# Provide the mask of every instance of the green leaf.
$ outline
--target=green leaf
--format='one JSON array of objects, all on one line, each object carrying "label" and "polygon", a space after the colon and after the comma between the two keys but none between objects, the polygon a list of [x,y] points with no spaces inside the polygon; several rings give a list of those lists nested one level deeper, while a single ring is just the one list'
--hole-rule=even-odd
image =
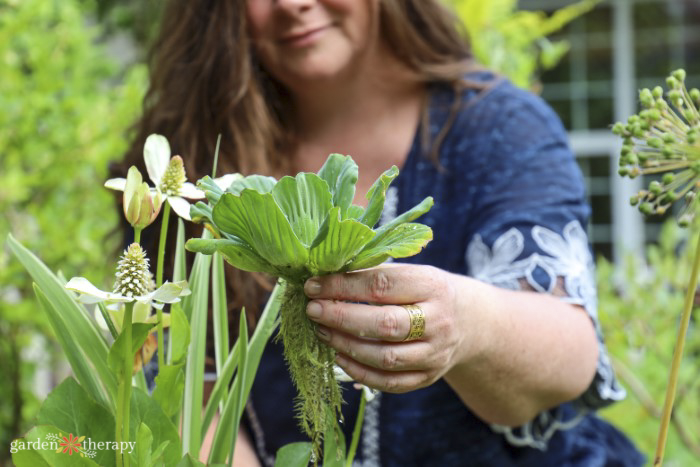
[{"label": "green leaf", "polygon": [[[22,441],[35,443],[39,440],[46,443],[47,449],[29,450],[23,450],[13,454],[13,461],[17,467],[42,467],[46,465],[53,467],[95,467],[108,464],[99,464],[94,461],[75,452],[71,455],[67,453],[60,452],[56,452],[58,448],[61,448],[60,443],[56,441],[49,441],[45,438],[50,435],[57,435],[61,432],[60,428],[49,425],[41,425],[30,430]],[[99,457],[100,452],[107,454],[111,457],[113,462],[108,465],[114,465],[115,456],[113,451],[108,451],[96,451]]]},{"label": "green leaf", "polygon": [[53,307],[61,316],[66,323],[70,323],[68,330],[71,336],[91,362],[97,373],[102,383],[106,388],[111,400],[116,400],[117,381],[107,366],[107,359],[108,349],[105,341],[95,324],[87,315],[85,308],[76,301],[72,293],[64,288],[65,282],[58,279],[37,257],[24,247],[10,234],[7,238],[7,244],[15,255],[32,277]]},{"label": "green leaf", "polygon": [[246,373],[246,362],[248,350],[248,336],[246,319],[244,311],[240,316],[239,326],[238,365],[238,372],[234,380],[233,387],[226,400],[211,446],[211,451],[208,459],[210,463],[215,462],[224,462],[235,447],[239,424],[240,417],[242,414],[245,404],[243,387]]},{"label": "green leaf", "polygon": [[376,230],[377,236],[368,244],[367,248],[371,248],[375,244],[381,240],[382,236],[397,226],[414,220],[429,211],[433,207],[434,202],[432,197],[426,197],[423,201],[409,210],[398,216],[394,219]]},{"label": "green leaf", "polygon": [[412,223],[408,223],[397,226],[384,234],[379,241],[361,251],[348,267],[348,270],[364,269],[376,266],[386,261],[389,257],[396,258],[400,258],[412,256],[420,252],[425,245],[433,238],[432,230],[428,227],[422,224]]},{"label": "green leaf", "polygon": [[279,275],[279,271],[256,253],[251,246],[232,235],[225,234],[230,238],[224,239],[192,239],[188,240],[186,247],[189,251],[202,253],[207,255],[211,255],[217,252],[221,253],[230,264],[237,268],[245,271],[260,272],[275,276]]},{"label": "green leaf", "polygon": [[340,207],[341,219],[347,218],[347,212],[354,198],[355,192],[355,188],[358,178],[358,166],[350,156],[344,156],[340,154],[331,154],[317,174],[327,182],[332,196],[333,205]]},{"label": "green leaf", "polygon": [[344,435],[337,422],[330,407],[327,407],[327,427],[323,437],[324,450],[323,457],[323,467],[343,467],[345,463],[346,448]]},{"label": "green leaf", "polygon": [[[228,304],[226,290],[226,282],[223,258],[220,254],[214,254],[212,261],[212,312],[215,350],[215,363],[217,376],[221,375],[224,366],[229,354],[229,334],[228,311]],[[223,403],[220,408],[223,410]]]},{"label": "green leaf", "polygon": [[[239,361],[238,353],[239,345],[239,341],[237,340],[227,358],[221,371],[217,373],[217,379],[213,387],[206,405],[202,423],[201,438],[203,441],[205,437],[219,405],[223,405],[223,401],[227,400],[228,388]],[[220,411],[223,412],[223,406]]]},{"label": "green leaf", "polygon": [[46,313],[50,324],[63,351],[66,356],[75,375],[93,398],[108,407],[113,411],[115,407],[113,400],[103,390],[98,379],[94,376],[94,371],[90,365],[87,358],[75,341],[71,335],[69,329],[58,310],[55,309],[38,286],[33,284],[34,290],[39,303]]},{"label": "green leaf", "polygon": [[[146,394],[145,392],[137,388],[132,388],[130,411],[131,422],[130,425],[130,440],[137,439],[137,430],[141,423],[145,423],[151,431],[153,438],[153,444],[160,447],[165,441],[167,443],[163,451],[163,460],[165,465],[175,465],[180,458],[182,451],[180,439],[177,428],[164,413],[157,402]],[[151,459],[156,458],[155,453]]]},{"label": "green leaf", "polygon": [[205,467],[205,464],[197,460],[190,455],[191,454],[186,454],[180,461],[177,465],[176,467]]},{"label": "green leaf", "polygon": [[374,237],[375,233],[371,228],[355,220],[347,219],[340,221],[340,207],[334,207],[328,216],[328,220],[322,228],[319,237],[323,236],[319,242],[314,242],[309,255],[309,265],[314,275],[336,272],[340,270],[361,251],[364,246]]},{"label": "green leaf", "polygon": [[261,194],[267,193],[271,192],[277,182],[275,178],[273,177],[258,175],[251,175],[241,179],[235,180],[225,192],[236,195],[240,195],[244,189],[251,189],[256,191]]},{"label": "green leaf", "polygon": [[197,187],[204,192],[207,199],[211,205],[215,205],[219,200],[225,191],[221,189],[211,177],[207,175],[198,180],[196,184]]},{"label": "green leaf", "polygon": [[352,204],[348,209],[346,218],[350,219],[359,220],[364,214],[364,208],[361,206],[356,205]]},{"label": "green leaf", "polygon": [[235,235],[252,247],[256,253],[272,265],[283,269],[284,276],[297,275],[303,271],[309,253],[297,237],[286,218],[270,193],[262,194],[246,188],[239,197],[226,193],[214,208],[214,220],[217,227],[224,232]]},{"label": "green leaf", "polygon": [[[70,433],[77,437],[85,436],[93,442],[115,442],[115,422],[113,417],[107,409],[95,402],[81,386],[73,378],[67,378],[49,394],[40,409],[37,418],[37,425],[51,425],[66,433]],[[115,461],[114,451],[96,450],[95,462],[103,466],[115,466]]]},{"label": "green leaf", "polygon": [[307,442],[294,442],[286,445],[280,448],[277,452],[274,467],[307,467],[310,461],[312,449],[311,443]]},{"label": "green leaf", "polygon": [[[108,359],[108,366],[117,374],[122,374],[124,349],[123,348],[126,344],[123,332],[115,341],[109,352]],[[138,352],[148,336],[151,330],[155,328],[155,324],[149,323],[132,323],[132,334],[131,351],[132,357]]]},{"label": "green leaf", "polygon": [[166,365],[158,370],[158,374],[155,379],[156,386],[152,395],[153,399],[157,401],[165,414],[171,418],[178,413],[182,405],[185,377],[183,369],[184,363],[173,365]]},{"label": "green leaf", "polygon": [[398,175],[399,173],[397,166],[393,166],[383,173],[374,183],[367,193],[365,198],[370,201],[360,221],[372,229],[380,219],[384,206],[386,197],[386,193],[391,183]]},{"label": "green leaf", "polygon": [[163,458],[165,450],[168,446],[170,442],[166,440],[161,443],[156,449],[152,451],[151,458],[151,467],[161,467],[164,465]]},{"label": "green leaf", "polygon": [[[185,314],[190,313],[191,338],[188,350],[186,368],[183,419],[183,432],[182,436],[184,451],[198,457],[201,444],[200,435],[203,398],[204,364],[205,360],[209,289],[209,278],[211,257],[197,253],[195,260],[195,264],[192,271],[194,278],[191,282],[192,288],[191,300],[185,303]],[[231,195],[224,195],[223,199]],[[205,236],[209,235],[205,231]]]},{"label": "green leaf", "polygon": [[331,201],[331,195],[327,183],[317,175],[312,173],[300,173],[295,177],[285,176],[276,184],[271,193],[290,224],[298,239],[308,248],[314,240],[320,227],[332,206]]},{"label": "green leaf", "polygon": [[172,343],[171,352],[168,352],[168,363],[173,364],[181,362],[187,354],[187,349],[190,342],[190,327],[186,316],[181,307],[180,303],[176,303],[171,306],[170,321],[171,319],[169,338],[169,342]]},{"label": "green leaf", "polygon": [[151,451],[153,439],[153,436],[151,431],[145,423],[140,423],[137,434],[135,451],[138,466],[142,466],[146,467],[151,465]]},{"label": "green leaf", "polygon": [[212,217],[212,208],[209,204],[205,204],[203,201],[199,201],[190,205],[190,216],[193,222],[197,223],[201,223],[205,222],[213,224]]}]

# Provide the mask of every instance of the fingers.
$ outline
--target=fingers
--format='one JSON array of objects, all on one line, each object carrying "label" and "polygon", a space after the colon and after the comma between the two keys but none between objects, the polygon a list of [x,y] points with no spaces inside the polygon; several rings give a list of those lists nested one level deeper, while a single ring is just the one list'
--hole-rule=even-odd
[{"label": "fingers", "polygon": [[307,306],[307,316],[312,320],[322,325],[349,334],[361,337],[377,338],[385,341],[396,342],[402,341],[408,336],[410,325],[410,318],[408,312],[402,306],[392,305],[376,306],[328,300],[312,300]]},{"label": "fingers", "polygon": [[335,274],[312,278],[307,281],[304,289],[306,294],[311,298],[323,298],[363,302],[403,304],[410,304],[425,300],[432,296],[440,285],[441,276],[438,269],[426,266],[400,265],[393,265],[365,270],[342,274]]},{"label": "fingers", "polygon": [[433,363],[429,356],[433,353],[430,344],[420,341],[407,342],[388,345],[383,341],[360,338],[320,326],[317,332],[320,339],[340,353],[345,355],[358,362],[376,369],[388,371],[399,371],[422,370],[430,368]]},{"label": "fingers", "polygon": [[428,386],[436,380],[429,372],[419,371],[390,372],[369,367],[342,355],[338,354],[336,357],[336,362],[353,380],[366,386],[386,392],[397,393],[402,393]]}]

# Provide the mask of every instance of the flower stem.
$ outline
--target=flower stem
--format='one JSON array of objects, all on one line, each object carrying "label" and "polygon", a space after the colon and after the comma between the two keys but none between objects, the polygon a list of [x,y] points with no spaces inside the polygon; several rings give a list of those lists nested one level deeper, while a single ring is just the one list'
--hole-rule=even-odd
[{"label": "flower stem", "polygon": [[354,427],[353,434],[347,457],[345,467],[351,467],[354,459],[359,442],[359,439],[363,422],[366,403],[366,398],[363,389],[360,392],[361,397],[356,422]]},{"label": "flower stem", "polygon": [[[125,313],[122,328],[123,339],[125,340],[123,355],[123,383],[122,407],[122,440],[128,442],[130,437],[130,402],[132,379],[133,359],[134,357],[132,345],[132,332],[133,302],[125,304]],[[128,453],[123,453],[123,467],[130,467],[130,458]]]},{"label": "flower stem", "polygon": [[[167,200],[164,204],[158,252],[156,280],[156,287],[162,286],[163,282],[163,271],[165,247],[168,230],[170,211],[170,206]],[[163,334],[162,313],[161,309],[157,307],[156,311],[158,323],[157,326],[157,344],[158,364],[159,370],[165,367],[165,351]]]},{"label": "flower stem", "polygon": [[140,240],[142,229],[138,228],[134,228],[134,243],[139,243],[140,245]]},{"label": "flower stem", "polygon": [[698,283],[698,277],[700,270],[700,239],[697,244],[691,274],[686,292],[684,307],[673,356],[672,364],[667,387],[665,400],[662,415],[662,419],[657,444],[656,452],[653,464],[654,467],[662,465],[664,453],[676,390],[679,371],[687,331],[694,303],[695,294]]}]

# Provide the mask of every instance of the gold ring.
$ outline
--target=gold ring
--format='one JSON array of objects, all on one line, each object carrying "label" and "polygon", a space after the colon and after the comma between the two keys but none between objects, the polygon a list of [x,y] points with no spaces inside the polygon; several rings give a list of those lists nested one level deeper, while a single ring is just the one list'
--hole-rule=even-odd
[{"label": "gold ring", "polygon": [[423,337],[425,329],[425,316],[424,312],[420,306],[414,304],[412,305],[400,305],[408,311],[410,319],[410,326],[408,334],[403,342],[411,341],[419,339]]}]

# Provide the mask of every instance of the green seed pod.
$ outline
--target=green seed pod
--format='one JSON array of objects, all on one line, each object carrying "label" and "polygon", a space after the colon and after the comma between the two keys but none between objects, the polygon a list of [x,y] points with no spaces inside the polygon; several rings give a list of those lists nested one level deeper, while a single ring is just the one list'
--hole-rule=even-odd
[{"label": "green seed pod", "polygon": [[626,131],[625,125],[621,122],[618,122],[614,124],[612,128],[612,132],[616,135],[621,136],[623,136]]},{"label": "green seed pod", "polygon": [[629,154],[633,152],[633,148],[629,146],[625,145],[623,145],[620,152],[621,156],[626,156]]},{"label": "green seed pod", "polygon": [[632,206],[636,206],[639,202],[639,197],[637,196],[632,196],[630,199],[630,205]]},{"label": "green seed pod", "polygon": [[666,80],[667,87],[671,89],[675,89],[679,87],[679,85],[678,81],[675,77],[671,76],[669,76]]},{"label": "green seed pod", "polygon": [[689,91],[690,98],[696,102],[696,103],[700,103],[700,90],[696,89],[698,88],[694,88]]},{"label": "green seed pod", "polygon": [[647,202],[640,204],[638,209],[641,212],[645,215],[650,215],[654,212],[654,208],[652,204],[648,202]]},{"label": "green seed pod", "polygon": [[668,94],[669,100],[673,101],[674,102],[682,98],[682,94],[680,90],[674,89],[675,90],[671,90]]},{"label": "green seed pod", "polygon": [[642,128],[641,124],[635,124],[632,130],[632,135],[637,138],[641,139],[644,138],[646,131]]},{"label": "green seed pod", "polygon": [[675,142],[675,137],[670,133],[665,133],[662,135],[662,139],[665,144],[671,144]]},{"label": "green seed pod", "polygon": [[662,193],[663,189],[661,185],[658,181],[652,181],[649,186],[649,191],[653,194],[658,196]]},{"label": "green seed pod", "polygon": [[639,99],[641,104],[646,108],[648,108],[652,106],[654,101],[653,96],[651,92],[652,91],[647,88],[645,88],[639,91]]},{"label": "green seed pod", "polygon": [[663,148],[661,152],[663,157],[666,159],[668,159],[672,157],[674,153],[674,151],[671,147],[667,146],[663,147]]},{"label": "green seed pod", "polygon": [[695,114],[692,109],[686,108],[683,112],[683,116],[687,122],[691,122],[696,118]]},{"label": "green seed pod", "polygon": [[661,114],[659,110],[655,108],[653,109],[649,109],[648,112],[648,116],[649,120],[654,122],[660,120],[661,118]]},{"label": "green seed pod", "polygon": [[618,169],[618,175],[623,176],[623,177],[629,175],[629,171],[628,167],[624,166]]},{"label": "green seed pod", "polygon": [[663,175],[662,179],[662,183],[665,185],[672,183],[675,177],[676,176],[672,173],[667,173]]},{"label": "green seed pod", "polygon": [[657,86],[653,88],[652,92],[652,96],[656,99],[662,98],[663,96],[663,89],[661,86]]},{"label": "green seed pod", "polygon": [[653,137],[648,139],[647,140],[647,145],[653,148],[660,149],[663,145],[663,143],[661,139],[657,137]]},{"label": "green seed pod", "polygon": [[686,71],[683,69],[678,69],[673,72],[672,75],[678,82],[682,82],[685,80],[686,76]]},{"label": "green seed pod", "polygon": [[677,201],[679,197],[677,193],[673,191],[667,191],[662,198],[662,201],[665,203],[671,204],[676,201]]},{"label": "green seed pod", "polygon": [[634,124],[639,122],[640,121],[640,117],[637,115],[633,115],[628,118],[628,124],[630,125],[634,125]]}]

